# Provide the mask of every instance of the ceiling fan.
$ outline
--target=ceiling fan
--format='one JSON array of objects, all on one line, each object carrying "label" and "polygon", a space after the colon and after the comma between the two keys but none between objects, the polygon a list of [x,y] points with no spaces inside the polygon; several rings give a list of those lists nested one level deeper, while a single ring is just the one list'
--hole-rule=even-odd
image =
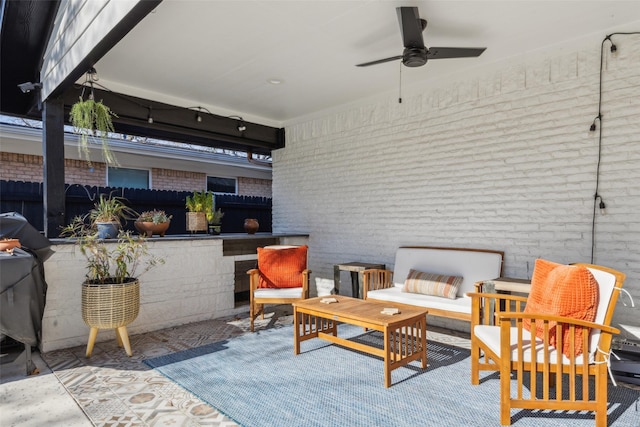
[{"label": "ceiling fan", "polygon": [[418,67],[426,64],[427,60],[438,59],[470,57],[477,57],[487,48],[466,48],[444,47],[433,47],[429,48],[425,47],[422,34],[427,25],[427,21],[419,17],[418,7],[396,7],[399,22],[402,33],[404,48],[403,54],[387,58],[359,64],[356,65],[359,67],[364,67],[397,60],[401,58],[403,65],[410,67]]}]

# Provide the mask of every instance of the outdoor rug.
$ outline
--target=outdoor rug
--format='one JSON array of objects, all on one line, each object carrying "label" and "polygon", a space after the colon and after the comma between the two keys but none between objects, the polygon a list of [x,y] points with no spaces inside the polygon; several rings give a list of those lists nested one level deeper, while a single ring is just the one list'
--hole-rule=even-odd
[{"label": "outdoor rug", "polygon": [[[418,361],[392,372],[392,387],[384,388],[383,360],[317,339],[301,343],[301,355],[293,355],[293,332],[292,325],[263,331],[144,361],[149,365],[245,427],[356,426],[499,426],[499,381],[496,374],[488,374],[478,387],[469,385],[470,363],[469,350],[430,341],[427,350],[428,368],[423,370]],[[587,412],[554,412],[526,410],[512,413],[513,426],[594,426],[594,415]],[[640,413],[636,401],[640,393],[623,387],[610,387],[609,427],[640,427]],[[340,336],[382,345],[382,334],[375,332],[363,333],[362,328],[341,324],[339,331]]]}]

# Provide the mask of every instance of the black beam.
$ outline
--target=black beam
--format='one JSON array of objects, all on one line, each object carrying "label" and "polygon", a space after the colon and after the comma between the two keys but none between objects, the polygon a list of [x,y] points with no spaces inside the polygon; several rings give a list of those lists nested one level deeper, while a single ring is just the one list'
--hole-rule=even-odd
[{"label": "black beam", "polygon": [[46,237],[58,237],[65,220],[65,195],[64,180],[65,176],[64,157],[64,106],[61,99],[49,99],[43,103],[42,117],[43,127],[43,183],[44,229]]},{"label": "black beam", "polygon": [[5,0],[2,4],[2,19],[0,31],[0,61],[2,68],[0,75],[0,113],[15,116],[25,116],[29,113],[39,115],[37,108],[39,92],[35,91],[25,94],[18,88],[18,84],[29,82],[39,82],[39,68],[59,5],[60,1],[56,0],[50,0],[46,1],[34,0],[9,1]]},{"label": "black beam", "polygon": [[[283,148],[285,143],[284,129],[271,127],[242,120],[238,118],[217,115],[209,113],[202,109],[185,108],[104,90],[94,89],[95,99],[103,101],[117,116],[113,118],[114,127],[117,132],[128,134],[206,146],[244,151],[251,151],[256,154],[270,154],[273,149]],[[73,103],[77,102],[83,89],[75,87],[66,91],[63,96],[65,107],[68,112]],[[240,124],[247,128],[243,131],[237,129]],[[150,115],[154,121],[149,122]],[[198,115],[202,121],[197,120]]]}]

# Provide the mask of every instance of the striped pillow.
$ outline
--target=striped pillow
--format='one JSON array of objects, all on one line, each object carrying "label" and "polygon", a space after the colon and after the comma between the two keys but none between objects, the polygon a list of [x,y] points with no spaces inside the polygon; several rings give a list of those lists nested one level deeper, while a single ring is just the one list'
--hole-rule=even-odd
[{"label": "striped pillow", "polygon": [[458,289],[464,277],[422,272],[411,269],[406,279],[402,292],[415,293],[444,297],[451,299],[456,299]]}]

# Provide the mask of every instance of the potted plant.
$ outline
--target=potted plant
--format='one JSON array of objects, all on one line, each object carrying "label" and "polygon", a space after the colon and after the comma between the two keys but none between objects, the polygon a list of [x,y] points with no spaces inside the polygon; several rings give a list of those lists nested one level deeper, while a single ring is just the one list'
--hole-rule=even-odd
[{"label": "potted plant", "polygon": [[141,213],[134,223],[135,228],[142,234],[146,235],[146,237],[152,237],[154,233],[160,235],[160,237],[164,237],[165,233],[169,226],[172,216],[166,214],[164,210],[154,210],[150,211],[145,211]]},{"label": "potted plant", "polygon": [[186,215],[186,226],[187,230],[192,232],[203,231],[207,231],[207,213],[212,210],[213,202],[213,193],[205,190],[199,192],[195,190],[191,195],[186,197],[185,205],[188,211]]},{"label": "potted plant", "polygon": [[[125,348],[128,355],[132,355],[126,328],[138,315],[140,298],[139,287],[139,277],[147,271],[165,261],[149,253],[147,243],[144,236],[134,236],[128,231],[120,231],[116,242],[108,242],[98,236],[97,227],[84,216],[75,217],[71,223],[63,229],[62,236],[73,238],[81,254],[86,258],[86,278],[82,285],[82,319],[91,328],[87,347],[86,356],[90,358],[98,329],[115,329],[118,340]],[[137,274],[141,267],[143,272]]]},{"label": "potted plant", "polygon": [[221,231],[221,222],[224,214],[219,207],[216,211],[215,196],[211,195],[212,202],[208,209],[206,213],[206,218],[208,223],[209,233],[215,235],[219,235]]},{"label": "potted plant", "polygon": [[[85,157],[90,166],[91,164],[89,153],[89,138],[97,137],[100,141],[103,157],[107,164],[119,164],[109,146],[108,137],[110,132],[114,133],[114,128],[112,118],[117,116],[112,110],[101,101],[96,101],[94,95],[94,83],[98,81],[98,75],[96,69],[92,67],[87,71],[82,91],[78,101],[72,105],[69,117],[70,122],[74,128],[74,132],[79,133],[79,139],[78,150],[81,157]],[[84,100],[85,89],[89,89],[88,99]]]},{"label": "potted plant", "polygon": [[108,196],[104,194],[100,194],[98,201],[94,203],[94,207],[89,213],[90,222],[95,225],[98,231],[99,238],[117,238],[118,232],[122,225],[122,220],[135,219],[138,215],[136,212],[125,204],[125,199],[120,197]]}]

